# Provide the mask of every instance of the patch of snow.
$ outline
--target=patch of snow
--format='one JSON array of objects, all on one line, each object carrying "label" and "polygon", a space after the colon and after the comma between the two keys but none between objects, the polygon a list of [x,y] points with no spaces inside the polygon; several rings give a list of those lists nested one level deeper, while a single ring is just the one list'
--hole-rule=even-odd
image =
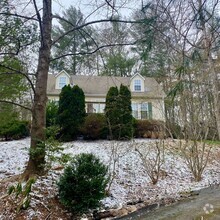
[{"label": "patch of snow", "polygon": [[[172,150],[166,151],[165,154],[165,160],[162,169],[166,171],[167,176],[160,179],[156,185],[152,184],[139,156],[133,146],[134,142],[127,142],[95,141],[91,142],[83,141],[73,141],[75,142],[65,143],[61,146],[65,148],[64,153],[68,153],[73,156],[82,153],[92,153],[99,157],[103,162],[109,166],[110,173],[115,172],[115,177],[113,180],[110,190],[110,195],[106,198],[102,200],[102,202],[106,208],[116,208],[131,201],[138,201],[142,200],[147,201],[154,201],[171,197],[176,198],[180,197],[179,193],[206,187],[210,185],[220,183],[220,170],[219,172],[220,160],[216,159],[209,163],[204,171],[202,181],[198,182],[193,182],[193,177],[185,163],[183,158],[177,153],[172,153]],[[28,152],[30,141],[29,137],[22,140],[6,142],[0,142],[0,178],[4,178],[22,172],[28,159]],[[63,171],[51,170],[47,177],[40,177],[34,185],[37,186],[43,187],[47,186],[50,193],[48,193],[48,198],[57,195],[57,189],[54,191],[56,187],[56,182]],[[138,139],[134,141],[147,148],[155,140],[146,140]],[[41,195],[35,190],[33,190],[33,196],[36,195],[36,202]],[[37,203],[32,202],[31,206],[34,207]],[[220,149],[215,149],[215,153],[220,152]],[[29,216],[32,216],[31,209]]]},{"label": "patch of snow", "polygon": [[18,174],[22,172],[28,159],[28,151],[30,143],[30,138],[25,138],[27,139],[12,141],[4,142],[0,142],[0,179],[1,179],[7,176],[7,177],[12,176],[16,174]]}]

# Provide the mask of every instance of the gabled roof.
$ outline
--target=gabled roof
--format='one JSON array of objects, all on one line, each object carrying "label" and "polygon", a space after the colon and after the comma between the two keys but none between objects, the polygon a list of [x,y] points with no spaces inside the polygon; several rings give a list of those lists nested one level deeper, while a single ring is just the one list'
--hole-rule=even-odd
[{"label": "gabled roof", "polygon": [[57,74],[55,76],[56,78],[63,73],[69,78],[70,78],[70,75],[64,70],[61,71]]},{"label": "gabled roof", "polygon": [[137,76],[138,76],[144,80],[145,80],[145,77],[144,77],[138,73],[134,74],[131,78],[130,76],[130,80],[131,80]]},{"label": "gabled roof", "polygon": [[[130,88],[130,81],[132,77],[124,77],[102,76],[98,76],[74,75],[70,75],[70,80],[74,85],[78,85],[84,92],[86,97],[92,96],[96,96],[105,97],[110,87],[115,86],[120,87],[121,83],[122,84],[129,87],[127,88]],[[146,91],[144,92],[131,92],[132,96],[132,97],[136,97],[161,98],[165,97],[165,93],[163,91],[161,87],[154,78],[148,77],[144,77],[144,86]],[[56,76],[52,74],[48,75],[48,79],[47,94],[50,95],[59,95],[61,90],[59,89],[55,89],[56,80]]]}]

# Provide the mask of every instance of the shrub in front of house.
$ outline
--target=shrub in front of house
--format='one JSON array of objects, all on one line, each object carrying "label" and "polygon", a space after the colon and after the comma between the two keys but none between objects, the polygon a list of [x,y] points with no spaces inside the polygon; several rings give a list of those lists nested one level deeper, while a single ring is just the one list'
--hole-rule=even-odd
[{"label": "shrub in front of house", "polygon": [[104,114],[92,113],[93,114],[88,114],[85,119],[84,123],[80,130],[81,130],[82,134],[83,135],[85,139],[89,140],[106,139],[108,134],[106,119]]},{"label": "shrub in front of house", "polygon": [[127,86],[125,86],[121,84],[120,87],[118,101],[118,110],[120,113],[120,134],[119,139],[131,139],[133,135],[133,121],[131,103],[131,93]]},{"label": "shrub in front of house", "polygon": [[91,154],[87,154],[83,153],[78,155],[74,157],[70,165],[65,168],[64,173],[60,178],[58,182],[58,189],[60,202],[68,209],[73,212],[79,213],[98,207],[100,204],[100,200],[105,197],[105,190],[108,182],[107,173],[107,166],[102,163],[95,155]]},{"label": "shrub in front of house", "polygon": [[3,139],[7,140],[18,139],[25,137],[29,135],[29,124],[27,121],[23,121],[19,120],[19,115],[18,111],[15,111],[18,109],[13,108],[13,105],[5,103],[1,103],[0,106],[0,138]]},{"label": "shrub in front of house", "polygon": [[135,124],[134,128],[135,128],[134,136],[137,138],[157,138],[155,139],[159,138],[163,138],[166,136],[165,133],[165,127],[164,122],[155,120],[135,120]]},{"label": "shrub in front of house", "polygon": [[46,137],[47,139],[52,138],[57,139],[59,135],[60,130],[60,126],[58,124],[58,107],[59,107],[57,102],[53,101],[49,101],[47,104],[46,109]]},{"label": "shrub in front of house", "polygon": [[172,123],[168,121],[167,121],[166,125],[167,131],[167,136],[176,139],[180,138],[180,139],[184,137],[183,134],[181,126],[176,123]]},{"label": "shrub in front of house", "polygon": [[80,133],[80,128],[82,125],[84,121],[86,115],[85,108],[85,97],[84,93],[82,89],[76,85],[72,87],[69,85],[63,87],[59,97],[58,119],[58,123],[61,129],[59,135],[61,140],[66,141],[71,141],[77,138],[77,137]]},{"label": "shrub in front of house", "polygon": [[130,91],[127,86],[125,86],[121,84],[120,89],[116,87],[111,87],[108,92],[106,96],[106,101],[105,114],[107,122],[109,133],[109,135],[110,139],[122,140],[123,139],[130,139],[133,135],[133,123],[132,118],[131,99],[131,95]]},{"label": "shrub in front of house", "polygon": [[58,108],[58,104],[54,101],[49,101],[46,106],[46,127],[54,126],[57,125],[57,120]]},{"label": "shrub in front of house", "polygon": [[0,137],[6,140],[19,139],[29,136],[29,123],[30,122],[26,121],[12,120],[14,121],[10,121],[7,123],[1,124],[0,127]]},{"label": "shrub in front of house", "polygon": [[119,92],[117,87],[110,87],[106,96],[105,117],[106,116],[107,123],[109,134],[107,135],[111,138],[109,139],[119,139],[119,133],[120,117],[120,113],[118,109],[118,100]]},{"label": "shrub in front of house", "polygon": [[54,126],[50,126],[46,128],[46,139],[52,139],[56,140],[59,139],[60,127],[57,125],[52,125]]}]

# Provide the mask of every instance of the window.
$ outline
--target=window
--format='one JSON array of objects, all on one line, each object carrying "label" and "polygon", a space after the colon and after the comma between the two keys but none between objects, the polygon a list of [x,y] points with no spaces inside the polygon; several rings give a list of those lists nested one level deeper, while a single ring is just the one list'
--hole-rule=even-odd
[{"label": "window", "polygon": [[95,113],[99,113],[99,108],[100,110],[99,105],[98,103],[94,103],[93,106],[93,112]]},{"label": "window", "polygon": [[141,103],[141,119],[148,119],[148,103]]},{"label": "window", "polygon": [[66,77],[60,77],[59,80],[59,88],[62,89],[66,84]]},{"label": "window", "polygon": [[134,118],[139,119],[152,119],[152,104],[149,102],[145,102],[141,103],[132,103],[132,114]]},{"label": "window", "polygon": [[134,80],[134,91],[141,91],[141,80],[137,79],[138,80]]},{"label": "window", "polygon": [[105,105],[106,104],[100,104],[100,113],[104,113]]},{"label": "window", "polygon": [[87,113],[104,113],[105,105],[104,103],[87,103]]},{"label": "window", "polygon": [[132,103],[132,114],[134,118],[138,119],[138,103]]},{"label": "window", "polygon": [[87,103],[86,105],[87,107],[86,112],[89,113],[93,113],[93,104],[91,103]]}]

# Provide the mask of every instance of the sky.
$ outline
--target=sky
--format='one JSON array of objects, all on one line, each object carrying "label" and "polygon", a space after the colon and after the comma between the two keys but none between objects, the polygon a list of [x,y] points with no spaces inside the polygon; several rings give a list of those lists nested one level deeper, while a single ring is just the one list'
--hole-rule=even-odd
[{"label": "sky", "polygon": [[[127,17],[131,15],[136,8],[141,7],[141,0],[113,0],[110,2],[115,2],[118,12],[114,11],[108,6],[106,6],[106,4],[105,0],[54,0],[53,3],[53,12],[59,13],[59,15],[63,11],[67,9],[72,5],[78,9],[84,14],[84,19],[85,17],[87,21],[99,19],[105,17],[110,17],[112,14],[112,12],[115,14],[114,15],[118,14],[117,12],[121,15],[124,17]],[[99,8],[98,10],[96,9]]]}]

